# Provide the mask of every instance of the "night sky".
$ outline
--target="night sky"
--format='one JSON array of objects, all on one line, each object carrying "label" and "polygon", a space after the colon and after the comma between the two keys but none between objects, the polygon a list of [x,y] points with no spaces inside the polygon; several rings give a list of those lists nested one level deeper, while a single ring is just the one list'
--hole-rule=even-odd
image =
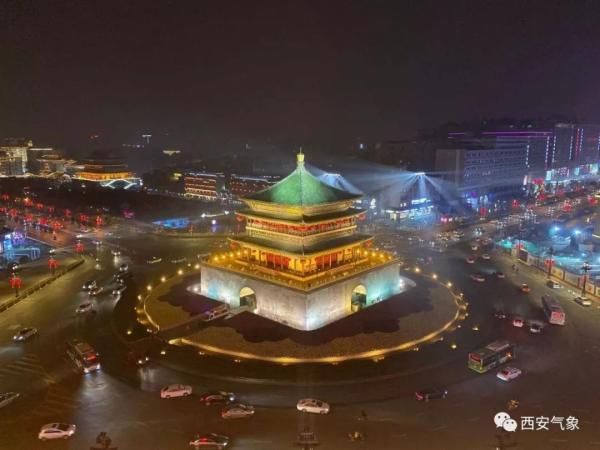
[{"label": "night sky", "polygon": [[318,144],[337,149],[362,140],[369,142],[412,137],[418,130],[450,121],[495,116],[529,117],[556,114],[576,115],[581,121],[600,122],[600,9],[593,2],[423,1],[235,1],[35,1],[3,0],[0,5],[0,137],[30,135],[36,142],[64,146],[82,146],[90,134],[99,133],[116,142],[133,141],[139,133],[167,134],[174,144],[190,145],[200,153],[249,141],[282,144]]}]

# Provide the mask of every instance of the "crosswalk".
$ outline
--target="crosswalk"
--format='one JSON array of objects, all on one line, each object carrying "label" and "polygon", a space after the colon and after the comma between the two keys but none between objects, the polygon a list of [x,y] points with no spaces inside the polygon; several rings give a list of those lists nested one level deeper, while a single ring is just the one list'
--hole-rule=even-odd
[{"label": "crosswalk", "polygon": [[[73,398],[73,392],[59,382],[62,376],[55,376],[47,371],[36,354],[29,353],[7,364],[0,367],[0,385],[9,379],[17,377],[21,379],[26,378],[32,380],[29,384],[32,393],[36,392],[43,393],[41,400],[32,410],[28,411],[28,416],[43,417],[51,418],[64,416],[79,407],[80,403],[77,399]],[[70,372],[69,368],[66,372]]]},{"label": "crosswalk", "polygon": [[23,356],[6,365],[0,367],[0,383],[4,378],[11,377],[35,377],[41,379],[48,385],[55,382],[52,376],[48,374],[44,367],[41,363],[37,355],[31,353]]},{"label": "crosswalk", "polygon": [[60,417],[75,410],[79,407],[80,403],[78,400],[73,398],[73,393],[68,389],[62,385],[58,384],[51,384],[48,388],[44,399],[39,406],[37,406],[31,415],[39,417],[46,417],[50,418],[55,417]]}]

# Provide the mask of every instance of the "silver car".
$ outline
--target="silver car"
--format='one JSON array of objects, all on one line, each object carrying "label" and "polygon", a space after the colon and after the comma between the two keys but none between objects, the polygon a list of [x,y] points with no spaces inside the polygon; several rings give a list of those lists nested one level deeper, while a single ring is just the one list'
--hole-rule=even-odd
[{"label": "silver car", "polygon": [[16,342],[21,342],[27,340],[32,337],[36,335],[38,332],[37,328],[31,327],[27,327],[20,330],[13,336],[13,340]]},{"label": "silver car", "polygon": [[7,406],[18,398],[19,398],[20,394],[15,392],[6,392],[8,393],[4,393],[0,394],[0,408]]},{"label": "silver car", "polygon": [[254,415],[255,410],[253,406],[249,405],[241,404],[234,404],[226,406],[222,409],[221,413],[221,417],[225,419],[240,418],[248,417]]}]

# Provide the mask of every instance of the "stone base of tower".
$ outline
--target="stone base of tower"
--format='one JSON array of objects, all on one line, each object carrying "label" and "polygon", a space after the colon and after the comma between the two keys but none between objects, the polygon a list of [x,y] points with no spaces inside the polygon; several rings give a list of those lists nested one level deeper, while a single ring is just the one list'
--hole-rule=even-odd
[{"label": "stone base of tower", "polygon": [[232,309],[240,307],[241,294],[246,295],[249,291],[254,294],[250,310],[257,314],[300,330],[315,330],[353,313],[352,301],[354,292],[359,291],[364,295],[364,308],[407,290],[415,285],[412,281],[399,275],[399,265],[395,262],[368,270],[309,291],[300,290],[246,275],[238,272],[203,264],[201,268],[201,295],[229,304]]}]

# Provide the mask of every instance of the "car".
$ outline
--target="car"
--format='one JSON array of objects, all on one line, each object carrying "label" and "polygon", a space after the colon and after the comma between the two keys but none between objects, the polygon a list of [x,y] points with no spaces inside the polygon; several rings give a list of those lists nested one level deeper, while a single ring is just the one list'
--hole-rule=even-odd
[{"label": "car", "polygon": [[208,433],[210,434],[196,435],[189,443],[189,445],[195,448],[208,448],[212,450],[221,450],[225,448],[229,443],[229,439],[227,436],[221,435],[214,433]]},{"label": "car", "polygon": [[102,286],[99,286],[94,288],[89,291],[89,295],[95,296],[100,294],[104,290]]},{"label": "car", "polygon": [[529,329],[530,333],[535,334],[539,334],[541,333],[544,326],[543,323],[542,323],[538,321],[531,321],[529,324]]},{"label": "car", "polygon": [[130,269],[129,268],[128,264],[124,263],[119,266],[119,272],[126,272]]},{"label": "car", "polygon": [[512,323],[513,326],[518,328],[522,328],[524,326],[525,322],[523,318],[517,316],[513,318]]},{"label": "car", "polygon": [[53,249],[50,249],[48,253],[50,254],[48,255],[55,255],[57,253],[56,249],[52,248]]},{"label": "car", "polygon": [[489,238],[484,238],[481,243],[483,244],[481,245],[487,246],[491,244],[492,242],[493,241]]},{"label": "car", "polygon": [[559,283],[553,280],[548,280],[546,283],[547,286],[553,289],[558,289],[562,287]]},{"label": "car", "polygon": [[507,316],[505,312],[500,310],[494,312],[494,317],[501,320],[506,319]]},{"label": "car", "polygon": [[19,342],[27,340],[32,337],[36,335],[37,335],[38,331],[36,328],[32,327],[24,327],[26,328],[21,328],[13,337],[14,342]]},{"label": "car", "polygon": [[154,256],[150,258],[145,261],[149,264],[153,264],[160,263],[162,260],[162,258],[155,256]]},{"label": "car", "polygon": [[205,404],[209,405],[217,403],[227,403],[234,402],[236,398],[235,394],[231,392],[221,391],[213,391],[202,394],[200,397],[200,401]]},{"label": "car", "polygon": [[248,417],[254,415],[255,410],[253,406],[249,405],[241,404],[233,404],[227,406],[222,409],[221,413],[221,417],[225,419],[235,418],[239,418]]},{"label": "car", "polygon": [[419,401],[423,401],[427,402],[434,399],[444,399],[448,395],[448,391],[444,389],[423,389],[415,392],[415,398]]},{"label": "car", "polygon": [[4,407],[15,401],[16,399],[20,397],[20,394],[15,392],[8,392],[0,394],[0,408]]},{"label": "car", "polygon": [[176,258],[171,260],[172,265],[173,264],[176,264],[183,263],[187,261],[187,259],[186,257],[182,257],[180,258]]},{"label": "car", "polygon": [[112,290],[111,294],[116,297],[117,296],[121,295],[126,289],[125,285],[120,287],[116,288]]},{"label": "car", "polygon": [[127,358],[130,363],[134,364],[138,367],[143,367],[150,363],[150,359],[148,355],[144,354],[137,353],[132,351],[133,352],[129,352]]},{"label": "car", "polygon": [[585,297],[581,297],[579,296],[574,299],[574,301],[577,303],[582,306],[587,307],[591,306],[592,304],[591,300]]},{"label": "car", "polygon": [[505,274],[503,272],[499,271],[495,271],[494,274],[496,277],[496,278],[500,279],[504,279],[505,278]]},{"label": "car", "polygon": [[471,250],[473,251],[477,251],[479,247],[477,246],[479,245],[473,244],[471,246]]},{"label": "car", "polygon": [[326,414],[330,412],[330,405],[327,403],[317,399],[309,398],[305,398],[307,399],[302,399],[297,402],[297,410],[307,413],[322,414]]},{"label": "car", "polygon": [[81,228],[80,231],[82,233],[90,233],[92,230],[88,228]]},{"label": "car", "polygon": [[84,302],[77,307],[75,311],[78,314],[83,314],[94,311],[93,310],[93,304],[90,302]]},{"label": "car", "polygon": [[481,255],[481,259],[486,260],[490,260],[491,258],[491,256],[489,254],[485,253]]},{"label": "car", "polygon": [[117,249],[113,249],[111,252],[112,255],[115,256],[121,256],[121,251]]},{"label": "car", "polygon": [[85,237],[81,234],[77,234],[76,237],[76,239],[80,240],[81,239]]},{"label": "car", "polygon": [[88,291],[97,287],[97,283],[96,280],[89,280],[85,282],[82,288],[83,290],[87,290]]},{"label": "car", "polygon": [[525,293],[529,293],[531,290],[527,283],[523,283],[519,288],[521,292]]},{"label": "car", "polygon": [[475,273],[471,275],[471,279],[478,282],[483,282],[485,281],[485,277],[480,273]]},{"label": "car", "polygon": [[520,369],[513,367],[506,367],[497,372],[497,378],[507,382],[512,380],[518,378],[522,373],[521,369]]},{"label": "car", "polygon": [[127,280],[131,279],[133,275],[131,271],[126,271],[128,272],[119,272],[116,274],[113,277],[116,282],[119,282],[124,283],[125,280]]},{"label": "car", "polygon": [[42,426],[38,435],[38,439],[42,440],[55,439],[61,438],[66,439],[70,437],[75,433],[76,429],[76,425],[71,424],[57,423],[50,423]]},{"label": "car", "polygon": [[173,384],[166,386],[161,389],[160,394],[161,398],[166,398],[166,399],[174,397],[183,397],[191,395],[192,391],[192,387],[188,385],[176,384]]},{"label": "car", "polygon": [[470,264],[474,264],[475,262],[475,258],[471,256],[467,257],[465,261],[466,261],[466,263]]},{"label": "car", "polygon": [[102,241],[98,240],[93,240],[92,243],[97,246],[101,246],[103,244]]}]

